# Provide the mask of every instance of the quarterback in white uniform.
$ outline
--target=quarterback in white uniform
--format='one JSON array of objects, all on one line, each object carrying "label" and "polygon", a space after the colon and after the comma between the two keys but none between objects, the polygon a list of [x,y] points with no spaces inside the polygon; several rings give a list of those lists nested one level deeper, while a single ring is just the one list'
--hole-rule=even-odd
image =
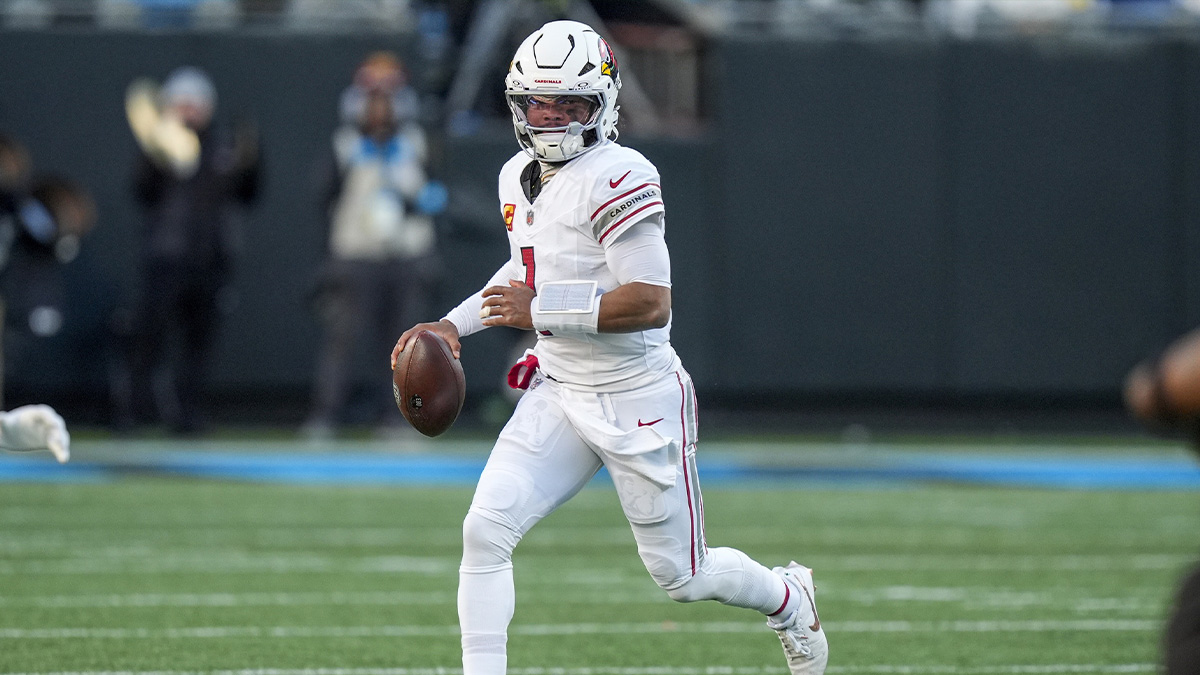
[{"label": "quarterback in white uniform", "polygon": [[816,612],[811,570],[795,563],[771,570],[732,548],[708,547],[704,539],[703,508],[695,460],[697,433],[696,400],[690,378],[670,344],[671,286],[662,190],[656,168],[641,154],[616,143],[618,69],[608,44],[586,24],[557,20],[532,33],[518,49],[505,82],[520,152],[503,166],[499,178],[499,207],[509,235],[511,257],[482,288],[437,322],[420,324],[402,334],[392,354],[392,365],[414,334],[427,329],[444,337],[458,357],[461,337],[494,325],[538,331],[537,345],[510,372],[509,383],[526,391],[493,448],[466,518],[458,598],[464,675],[504,675],[507,663],[507,630],[515,605],[511,554],[523,535],[585,486],[603,465],[610,473],[645,566],[656,583],[678,602],[712,600],[761,612],[777,632],[793,675],[820,675],[828,662],[827,642]]}]

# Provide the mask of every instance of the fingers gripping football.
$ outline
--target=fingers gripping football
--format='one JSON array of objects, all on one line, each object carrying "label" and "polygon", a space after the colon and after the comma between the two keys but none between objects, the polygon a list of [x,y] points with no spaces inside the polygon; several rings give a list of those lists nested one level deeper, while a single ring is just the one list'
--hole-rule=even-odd
[{"label": "fingers gripping football", "polygon": [[394,371],[401,354],[412,339],[422,331],[431,331],[446,341],[455,359],[461,358],[461,345],[457,327],[449,321],[443,320],[438,322],[421,323],[404,332],[398,340],[393,349],[390,359],[390,366]]},{"label": "fingers gripping football", "polygon": [[509,280],[509,287],[493,286],[483,290],[484,301],[479,314],[485,326],[507,326],[527,330],[533,330],[531,306],[535,293],[531,287],[517,280]]}]

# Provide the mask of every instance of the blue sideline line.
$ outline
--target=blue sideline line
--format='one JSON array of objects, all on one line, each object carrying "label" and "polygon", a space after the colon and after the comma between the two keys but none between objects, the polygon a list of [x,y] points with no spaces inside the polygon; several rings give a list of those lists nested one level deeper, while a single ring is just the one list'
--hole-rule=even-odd
[{"label": "blue sideline line", "polygon": [[[1078,489],[1168,490],[1200,490],[1200,464],[1187,455],[1172,456],[1106,455],[1055,455],[956,453],[925,453],[889,450],[867,453],[808,453],[803,445],[790,453],[776,452],[770,465],[730,452],[704,453],[699,462],[703,483],[745,486],[802,483],[837,485],[903,485],[943,483]],[[377,452],[197,451],[165,450],[106,451],[91,459],[86,452],[67,465],[59,465],[47,456],[0,455],[0,482],[99,483],[137,475],[308,485],[319,484],[366,485],[375,484],[473,486],[484,465],[484,455],[392,454]]]},{"label": "blue sideline line", "polygon": [[[1200,466],[1189,460],[1080,458],[1040,460],[1023,457],[932,455],[894,458],[880,465],[843,467],[835,466],[780,468],[766,468],[731,465],[723,468],[724,478],[747,480],[799,480],[834,483],[948,483],[1078,489],[1171,490],[1200,490]],[[712,468],[705,466],[705,478],[712,478]]]}]

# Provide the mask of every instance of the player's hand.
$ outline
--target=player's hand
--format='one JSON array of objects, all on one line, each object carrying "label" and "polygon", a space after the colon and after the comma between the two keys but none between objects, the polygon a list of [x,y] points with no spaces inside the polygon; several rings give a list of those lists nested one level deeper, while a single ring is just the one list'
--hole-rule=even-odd
[{"label": "player's hand", "polygon": [[24,451],[49,450],[61,464],[69,460],[70,437],[63,418],[48,405],[26,405],[5,413],[0,413],[0,446],[7,450]]},{"label": "player's hand", "polygon": [[443,320],[436,322],[420,323],[404,332],[397,342],[391,354],[390,367],[394,370],[400,354],[406,346],[409,340],[422,331],[429,331],[443,338],[447,343],[456,359],[460,357],[461,344],[457,327],[449,321]]},{"label": "player's hand", "polygon": [[518,280],[509,280],[509,287],[493,286],[483,290],[484,301],[480,313],[484,326],[507,326],[527,330],[533,330],[531,304],[535,294],[533,289]]}]

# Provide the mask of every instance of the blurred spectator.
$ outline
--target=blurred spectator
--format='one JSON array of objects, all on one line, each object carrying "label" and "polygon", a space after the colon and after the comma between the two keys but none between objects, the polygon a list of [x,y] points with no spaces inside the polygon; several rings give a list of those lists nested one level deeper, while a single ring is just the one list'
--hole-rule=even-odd
[{"label": "blurred spectator", "polygon": [[74,182],[60,176],[45,176],[30,180],[30,163],[28,154],[20,144],[8,137],[0,136],[0,336],[6,336],[8,340],[0,339],[0,405],[3,404],[3,358],[18,358],[13,349],[30,341],[51,338],[59,334],[66,320],[66,293],[62,267],[77,257],[80,239],[95,225],[95,207],[90,195]]},{"label": "blurred spectator", "polygon": [[[304,431],[315,438],[331,435],[341,420],[353,386],[355,357],[366,357],[371,364],[390,351],[395,335],[425,315],[440,272],[433,217],[445,208],[447,197],[443,185],[428,178],[426,137],[416,121],[419,106],[402,63],[391,53],[379,52],[366,59],[341,97],[342,126],[333,134],[332,151],[322,178],[328,230],[327,253],[318,281],[314,304],[324,331],[313,393],[313,406]],[[383,424],[403,429],[403,421],[393,401],[387,378],[375,378],[371,403],[374,415],[384,414]]]},{"label": "blurred spectator", "polygon": [[202,0],[193,9],[191,18],[193,27],[200,29],[228,29],[236,27],[243,17],[243,13],[239,4],[234,0]]},{"label": "blurred spectator", "polygon": [[1182,8],[1182,4],[1177,0],[1107,0],[1110,13],[1110,21],[1117,25],[1128,25],[1132,26],[1160,24],[1167,21],[1174,15],[1177,5]]},{"label": "blurred spectator", "polygon": [[155,410],[174,434],[200,433],[205,425],[201,409],[209,378],[210,357],[221,314],[232,297],[230,283],[240,236],[234,207],[251,205],[259,193],[260,164],[257,138],[253,128],[245,124],[231,134],[212,125],[217,100],[214,86],[203,70],[185,66],[171,73],[157,96],[148,83],[134,83],[127,97],[127,114],[142,151],[137,160],[134,175],[134,195],[146,209],[140,296],[132,321],[127,349],[128,371],[120,376],[114,390],[118,429],[128,430]]},{"label": "blurred spectator", "polygon": [[5,0],[0,7],[3,17],[3,23],[6,27],[32,30],[49,28],[52,24],[54,19],[54,7],[46,0]]},{"label": "blurred spectator", "polygon": [[413,24],[410,0],[289,0],[284,14],[288,27],[299,30],[326,31],[339,28],[345,29],[368,28],[391,30],[407,30]]},{"label": "blurred spectator", "polygon": [[141,11],[141,22],[143,27],[155,29],[164,28],[182,28],[190,26],[192,9],[199,4],[199,0],[135,0]]},{"label": "blurred spectator", "polygon": [[930,16],[947,27],[955,35],[962,38],[973,38],[982,22],[999,20],[1026,31],[1040,31],[1091,11],[1098,7],[1098,0],[930,0],[927,4]]},{"label": "blurred spectator", "polygon": [[242,9],[236,0],[98,0],[94,10],[97,24],[104,28],[135,29],[139,28],[162,29],[194,28],[201,29],[225,29],[235,27],[242,17]]},{"label": "blurred spectator", "polygon": [[133,29],[141,26],[141,8],[135,0],[98,0],[95,9],[95,18],[97,25],[103,28],[122,29]]},{"label": "blurred spectator", "polygon": [[11,197],[18,192],[27,187],[30,171],[30,159],[27,150],[16,140],[0,134],[0,196],[6,196]]}]

